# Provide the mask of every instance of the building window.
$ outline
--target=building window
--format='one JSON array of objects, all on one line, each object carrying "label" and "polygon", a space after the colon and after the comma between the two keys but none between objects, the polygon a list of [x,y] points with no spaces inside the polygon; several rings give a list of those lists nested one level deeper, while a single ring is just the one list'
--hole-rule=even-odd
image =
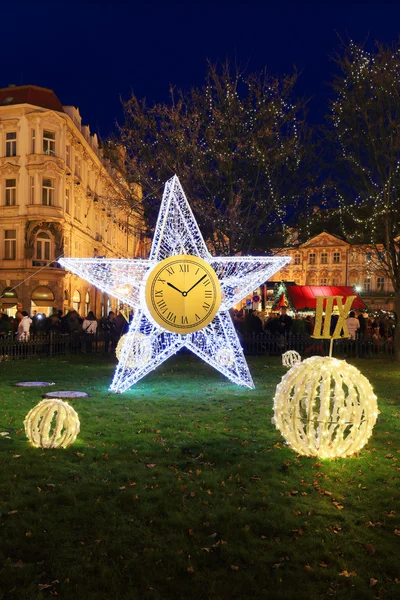
[{"label": "building window", "polygon": [[65,193],[65,210],[69,215],[70,213],[70,192],[69,188],[66,188]]},{"label": "building window", "polygon": [[49,178],[44,178],[42,182],[42,204],[48,206],[54,206],[54,192],[55,194],[54,180]]},{"label": "building window", "polygon": [[86,314],[87,316],[90,311],[90,296],[89,292],[86,292],[85,300],[86,310]]},{"label": "building window", "polygon": [[322,252],[321,255],[321,264],[327,264],[328,262],[328,254],[326,252]]},{"label": "building window", "polygon": [[71,147],[72,146],[68,145],[66,147],[66,165],[69,167],[71,167]]},{"label": "building window", "polygon": [[30,203],[31,205],[34,204],[35,196],[35,179],[32,175],[29,180],[30,182]]},{"label": "building window", "polygon": [[369,263],[371,261],[372,257],[372,252],[366,252],[365,255],[365,259],[366,263]]},{"label": "building window", "polygon": [[50,256],[51,244],[50,237],[47,233],[43,232],[37,235],[36,246],[36,259],[50,261]]},{"label": "building window", "polygon": [[368,292],[370,291],[371,283],[371,278],[367,277],[369,278],[364,278],[364,282],[363,287],[364,291]]},{"label": "building window", "polygon": [[76,192],[74,195],[74,217],[79,221],[81,220],[80,207],[80,205],[78,195]]},{"label": "building window", "polygon": [[15,206],[16,204],[16,179],[6,179],[5,182],[5,205],[8,206]]},{"label": "building window", "polygon": [[37,130],[33,129],[31,131],[31,153],[34,154],[35,154],[36,148],[36,131]]},{"label": "building window", "polygon": [[75,175],[78,177],[82,176],[81,175],[81,160],[77,157],[75,157]]},{"label": "building window", "polygon": [[43,153],[47,155],[54,156],[55,156],[55,134],[54,132],[46,131],[46,129],[43,133]]},{"label": "building window", "polygon": [[10,260],[16,259],[16,230],[5,230],[4,245],[4,258]]},{"label": "building window", "polygon": [[80,306],[81,298],[80,292],[76,290],[73,295],[72,299],[73,309],[76,310],[79,314],[80,310]]},{"label": "building window", "polygon": [[316,254],[314,253],[310,253],[309,256],[309,264],[310,264],[314,265],[316,262]]},{"label": "building window", "polygon": [[326,286],[327,284],[327,278],[321,278],[320,281],[320,285],[322,286]]},{"label": "building window", "polygon": [[333,263],[336,264],[340,263],[340,252],[334,252],[333,255]]},{"label": "building window", "polygon": [[16,132],[10,132],[6,133],[6,157],[12,157],[17,155],[17,150],[16,145],[17,141],[17,136]]},{"label": "building window", "polygon": [[384,291],[384,287],[385,279],[384,277],[377,277],[376,282],[376,287],[377,291]]},{"label": "building window", "polygon": [[294,257],[294,265],[300,265],[300,254],[295,254]]}]

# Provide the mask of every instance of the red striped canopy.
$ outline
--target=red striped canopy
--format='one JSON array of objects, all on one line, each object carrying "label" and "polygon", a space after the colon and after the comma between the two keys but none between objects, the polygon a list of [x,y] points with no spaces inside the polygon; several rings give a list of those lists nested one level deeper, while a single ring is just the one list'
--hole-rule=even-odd
[{"label": "red striped canopy", "polygon": [[286,287],[285,288],[285,292],[283,292],[274,306],[274,308],[285,305],[285,295],[289,301],[297,311],[302,310],[315,310],[316,306],[316,298],[319,296],[340,296],[343,298],[354,295],[356,296],[352,304],[352,309],[361,310],[365,310],[366,306],[362,299],[356,294],[353,287],[349,286],[309,286],[291,285]]}]

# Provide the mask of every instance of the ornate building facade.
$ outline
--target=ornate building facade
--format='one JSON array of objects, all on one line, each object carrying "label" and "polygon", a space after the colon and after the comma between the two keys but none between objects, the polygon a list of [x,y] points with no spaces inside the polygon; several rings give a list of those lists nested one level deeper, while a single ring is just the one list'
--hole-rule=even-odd
[{"label": "ornate building facade", "polygon": [[279,254],[291,256],[292,260],[286,267],[274,275],[272,281],[278,282],[282,280],[295,283],[299,285],[323,285],[354,286],[370,309],[393,310],[394,306],[393,288],[384,271],[379,269],[379,258],[374,250],[359,246],[353,246],[336,236],[323,232],[304,243],[283,249]]},{"label": "ornate building facade", "polygon": [[57,261],[62,255],[76,257],[126,257],[145,256],[146,249],[143,233],[143,224],[133,211],[127,198],[135,197],[140,204],[139,188],[131,190],[103,157],[96,134],[92,135],[88,126],[82,124],[79,110],[72,106],[63,106],[52,90],[33,86],[0,88],[0,297],[0,310],[13,314],[17,308],[49,314],[55,309],[69,310],[73,308],[83,315],[93,309],[97,318],[116,306],[114,301],[89,284],[61,268]]}]

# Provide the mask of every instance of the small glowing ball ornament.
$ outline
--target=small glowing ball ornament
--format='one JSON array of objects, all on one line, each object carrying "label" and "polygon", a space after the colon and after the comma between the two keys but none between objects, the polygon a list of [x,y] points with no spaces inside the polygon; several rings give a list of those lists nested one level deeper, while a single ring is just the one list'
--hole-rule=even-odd
[{"label": "small glowing ball ornament", "polygon": [[25,431],[28,438],[33,445],[44,449],[61,447],[65,448],[71,445],[75,440],[80,430],[80,424],[78,415],[74,409],[67,403],[61,400],[55,399],[45,399],[30,410],[24,421]]},{"label": "small glowing ball ornament", "polygon": [[126,365],[128,368],[135,369],[141,368],[147,365],[151,358],[153,353],[152,343],[147,335],[135,332],[129,332],[121,337],[116,348],[116,357],[120,361],[122,350],[125,344],[131,346],[131,349],[129,359]]},{"label": "small glowing ball ornament", "polygon": [[291,368],[277,386],[274,401],[274,423],[293,450],[302,455],[323,458],[336,458],[349,456],[359,451],[366,443],[370,436],[378,415],[377,399],[369,382],[356,368],[345,361],[329,357],[313,356]]},{"label": "small glowing ball ornament", "polygon": [[224,367],[231,367],[234,363],[234,354],[232,350],[228,347],[222,347],[217,350],[216,356],[216,360],[218,364]]},{"label": "small glowing ball ornament", "polygon": [[299,353],[293,350],[289,350],[282,355],[282,365],[286,367],[291,367],[295,365],[296,364],[301,363],[301,357]]}]

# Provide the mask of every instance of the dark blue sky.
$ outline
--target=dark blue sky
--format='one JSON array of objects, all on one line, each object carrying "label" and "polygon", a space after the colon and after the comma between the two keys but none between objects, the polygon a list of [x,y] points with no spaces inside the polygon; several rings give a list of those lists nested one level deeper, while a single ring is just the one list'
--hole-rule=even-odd
[{"label": "dark blue sky", "polygon": [[313,98],[310,104],[311,118],[318,121],[325,112],[328,93],[327,82],[334,67],[330,59],[339,45],[338,34],[345,39],[391,42],[398,39],[400,24],[400,2],[327,2],[323,0],[312,2],[236,2],[166,2],[106,0],[91,1],[79,0],[45,2],[39,0],[35,3],[15,0],[1,3],[0,14],[2,24],[1,45],[3,53],[2,57],[0,86],[30,84],[52,88],[64,105],[71,104],[79,107],[85,123],[104,137],[113,129],[116,119],[121,119],[120,96],[128,98],[132,89],[138,97],[146,97],[149,102],[167,100],[170,83],[182,88],[200,84],[204,76],[207,58],[213,61],[230,57],[253,71],[266,66],[272,74],[281,74],[292,71],[294,64],[302,73],[297,87],[298,95]]}]

